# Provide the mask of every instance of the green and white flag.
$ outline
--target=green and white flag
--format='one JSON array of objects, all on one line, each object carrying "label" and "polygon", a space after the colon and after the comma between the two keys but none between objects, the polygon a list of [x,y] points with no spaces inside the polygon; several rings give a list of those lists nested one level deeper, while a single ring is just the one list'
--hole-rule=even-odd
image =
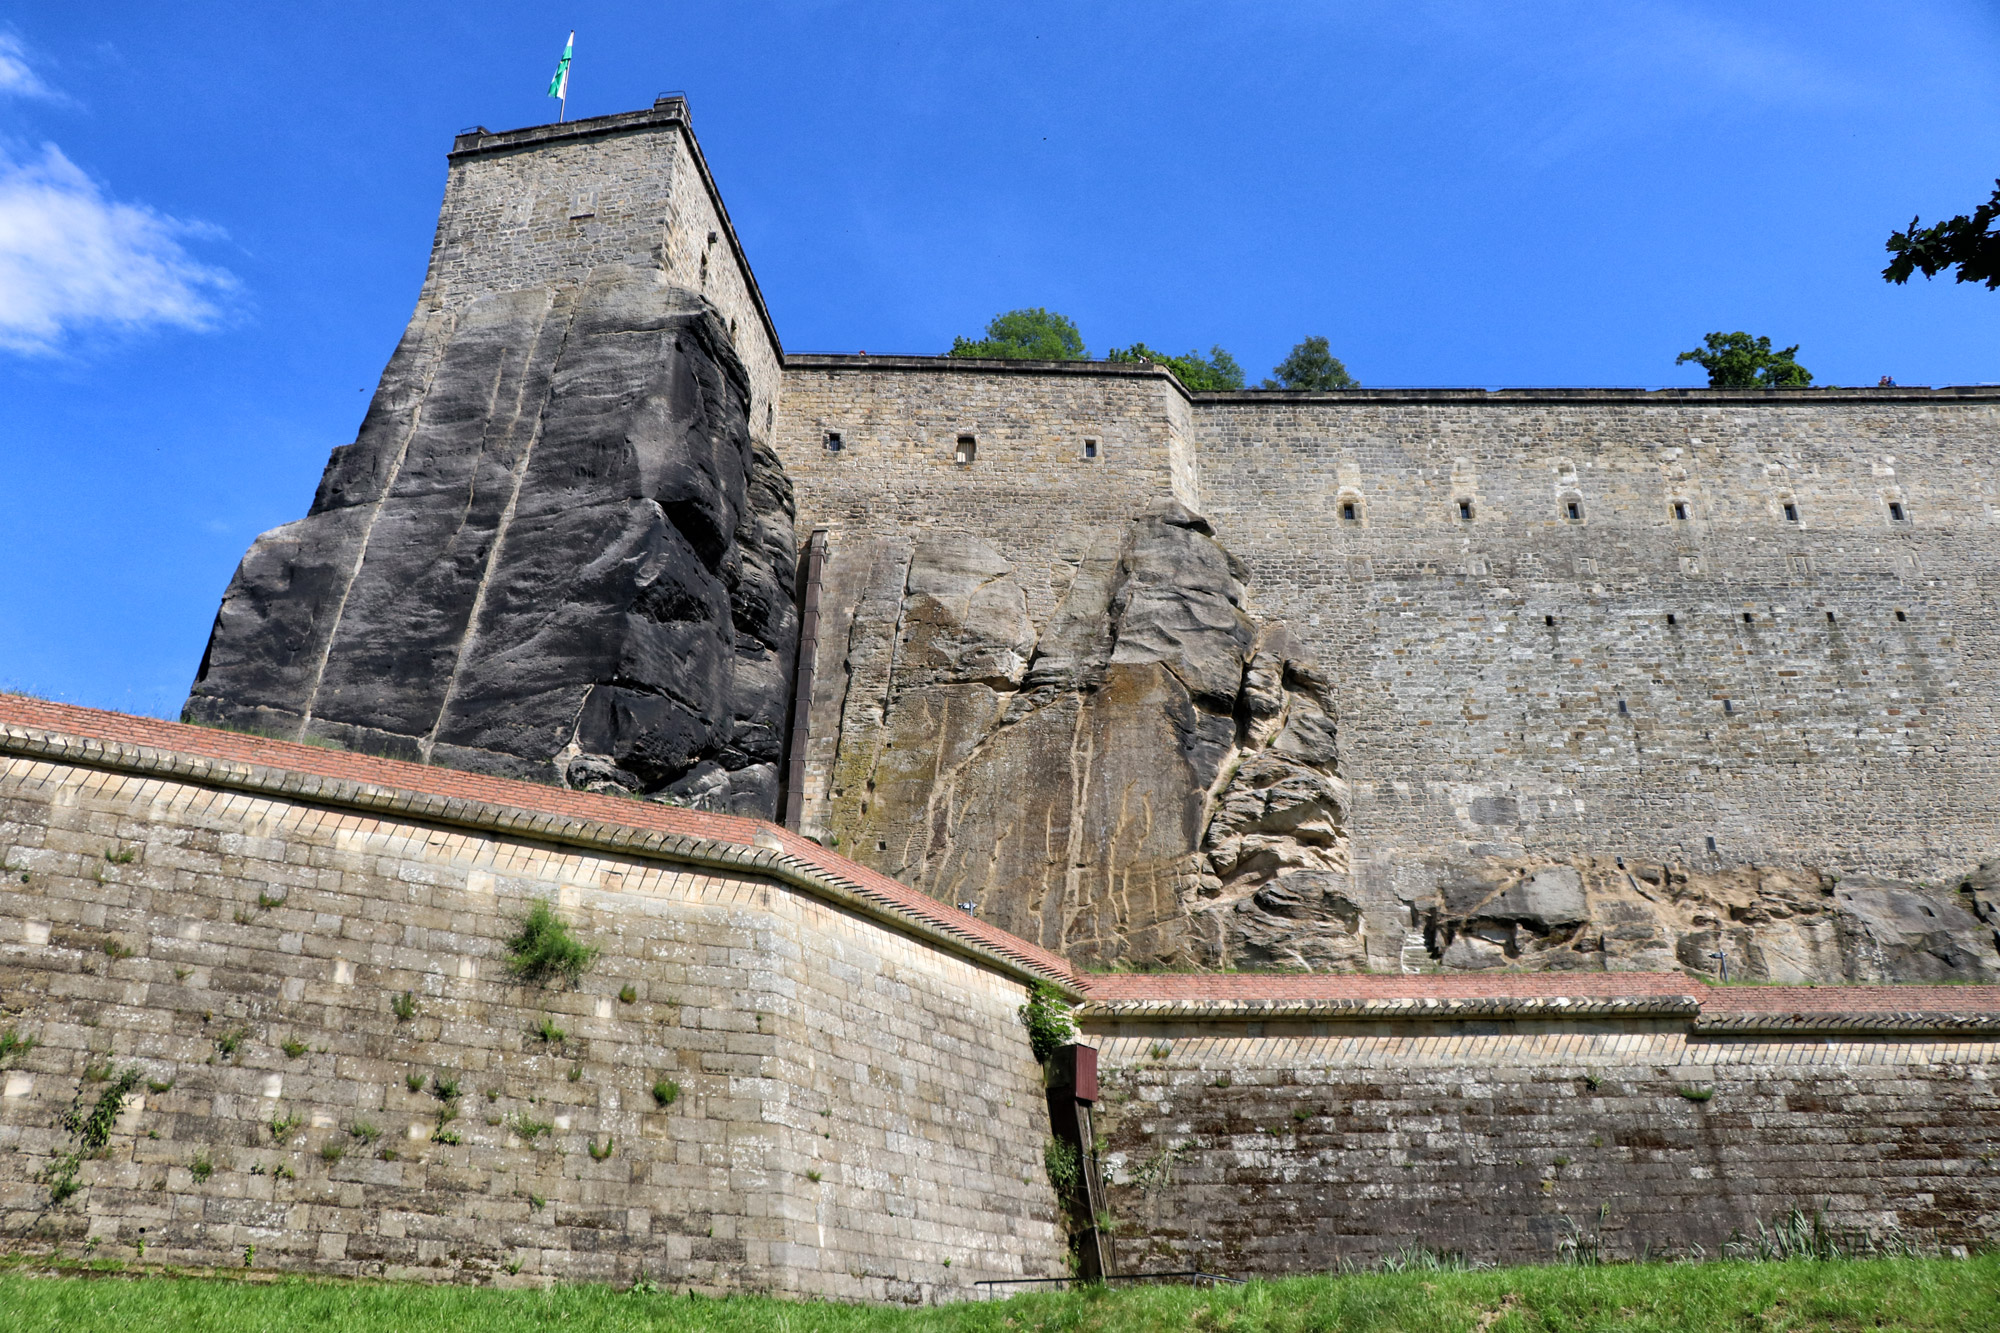
[{"label": "green and white flag", "polygon": [[572,30],[548,90],[548,96],[566,101],[567,85],[573,52],[574,34]]}]

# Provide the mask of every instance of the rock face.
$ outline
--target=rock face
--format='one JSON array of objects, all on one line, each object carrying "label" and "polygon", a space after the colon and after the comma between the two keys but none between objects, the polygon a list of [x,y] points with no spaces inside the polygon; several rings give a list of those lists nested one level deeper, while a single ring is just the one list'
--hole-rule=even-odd
[{"label": "rock face", "polygon": [[1424,909],[1426,948],[1433,962],[1451,970],[1506,968],[1537,970],[1680,970],[1768,982],[2000,981],[1999,915],[1986,884],[1986,866],[1955,890],[1874,878],[1837,878],[1812,870],[1743,866],[1709,872],[1600,856],[1565,862],[1492,858],[1460,868]]},{"label": "rock face", "polygon": [[1416,902],[1360,890],[1352,873],[1331,683],[1283,624],[1259,619],[1243,572],[1202,517],[1166,503],[1104,533],[1078,561],[1057,609],[1038,628],[1007,556],[963,533],[848,542],[833,559],[831,586],[849,618],[819,662],[839,733],[822,833],[853,856],[1078,960],[1191,967],[1348,971],[1399,965],[1408,970],[1684,970],[1752,981],[2000,980],[2000,864],[1980,868],[1960,890],[1762,865],[1700,870],[1600,855],[1569,858],[1438,853],[1435,895]]},{"label": "rock face", "polygon": [[1333,727],[1322,678],[1281,626],[1260,624],[1246,609],[1243,568],[1216,542],[1206,519],[1167,503],[1104,535],[1080,562],[1063,601],[1038,634],[1007,559],[980,540],[946,533],[847,553],[866,572],[845,652],[846,680],[829,831],[842,848],[945,899],[974,903],[986,919],[1076,957],[1170,963],[1280,962],[1321,967],[1350,956],[1358,917],[1343,896],[1346,865]]},{"label": "rock face", "polygon": [[419,318],[392,359],[356,442],[334,451],[308,517],[258,537],[227,590],[185,712],[188,720],[331,740],[370,752],[582,786],[662,793],[744,813],[773,815],[797,635],[791,488],[773,452],[750,437],[748,381],[713,306],[641,269],[605,266],[579,287],[497,293],[479,299],[442,331]]}]

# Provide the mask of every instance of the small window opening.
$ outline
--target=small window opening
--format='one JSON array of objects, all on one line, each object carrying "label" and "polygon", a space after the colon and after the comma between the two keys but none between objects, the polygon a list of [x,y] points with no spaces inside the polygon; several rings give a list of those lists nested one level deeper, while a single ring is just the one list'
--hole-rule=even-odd
[{"label": "small window opening", "polygon": [[1098,442],[1094,439],[1085,439],[1083,443],[1083,456],[1087,459],[1095,459],[1098,455]]},{"label": "small window opening", "polygon": [[1626,700],[1620,699],[1618,702],[1618,711],[1621,716],[1628,716],[1628,706]]},{"label": "small window opening", "polygon": [[1717,850],[1715,838],[1709,835],[1706,839],[1706,844],[1707,850],[1711,855],[1715,854]]},{"label": "small window opening", "polygon": [[1341,506],[1341,519],[1351,522],[1358,520],[1358,509],[1356,503],[1352,501],[1344,501]]},{"label": "small window opening", "polygon": [[1744,623],[1749,624],[1754,623],[1753,613],[1747,611],[1742,613],[1742,619]]},{"label": "small window opening", "polygon": [[1677,625],[1676,615],[1673,613],[1666,613],[1666,623],[1669,627],[1673,627]]},{"label": "small window opening", "polygon": [[1555,619],[1553,615],[1545,615],[1544,620],[1545,626],[1552,627],[1555,625]]},{"label": "small window opening", "polygon": [[1687,507],[1684,501],[1675,501],[1672,506],[1673,512],[1673,517],[1677,520],[1684,521],[1688,518]]},{"label": "small window opening", "polygon": [[1826,612],[1826,618],[1829,624],[1837,623],[1835,612],[1830,610]]},{"label": "small window opening", "polygon": [[1727,698],[1723,700],[1725,715],[1733,715],[1733,701]]},{"label": "small window opening", "polygon": [[1462,499],[1457,502],[1458,514],[1461,521],[1470,521],[1473,516],[1473,509],[1471,500]]},{"label": "small window opening", "polygon": [[1906,613],[1899,609],[1895,611],[1895,618],[1900,624],[1907,621]]},{"label": "small window opening", "polygon": [[1797,506],[1791,502],[1786,502],[1783,506],[1783,512],[1785,520],[1789,522],[1796,522],[1798,519],[1798,513]]},{"label": "small window opening", "polygon": [[1565,511],[1569,521],[1580,521],[1581,515],[1580,502],[1573,500],[1566,502]]},{"label": "small window opening", "polygon": [[878,840],[876,844],[877,850],[879,852],[886,852],[887,848],[886,840]]},{"label": "small window opening", "polygon": [[831,452],[839,452],[843,450],[844,445],[841,433],[829,431],[825,437],[825,448]]},{"label": "small window opening", "polygon": [[976,456],[976,438],[970,435],[962,435],[957,438],[954,460],[959,464],[969,464],[973,462]]},{"label": "small window opening", "polygon": [[1903,505],[1896,501],[1891,501],[1888,506],[1889,514],[1892,520],[1898,522],[1904,521],[1905,515]]}]

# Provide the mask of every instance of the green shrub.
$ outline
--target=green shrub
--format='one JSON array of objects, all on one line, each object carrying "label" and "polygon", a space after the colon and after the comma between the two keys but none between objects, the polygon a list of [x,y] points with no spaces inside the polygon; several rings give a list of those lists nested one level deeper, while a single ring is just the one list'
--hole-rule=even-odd
[{"label": "green shrub", "polygon": [[359,1140],[365,1145],[372,1145],[380,1136],[381,1130],[371,1122],[363,1121],[358,1121],[350,1124],[347,1132],[353,1137]]},{"label": "green shrub", "polygon": [[412,992],[407,990],[399,996],[392,998],[391,1004],[392,1010],[399,1022],[406,1022],[413,1018],[417,1009],[416,1001]]},{"label": "green shrub", "polygon": [[323,1144],[320,1150],[320,1156],[329,1164],[337,1163],[344,1157],[345,1146],[336,1141],[330,1140]]},{"label": "green shrub", "polygon": [[1017,1011],[1019,1020],[1028,1033],[1033,1054],[1037,1061],[1045,1063],[1057,1049],[1074,1041],[1076,1034],[1071,1007],[1060,992],[1046,983],[1038,982],[1030,992],[1027,1000]]},{"label": "green shrub", "polygon": [[190,1172],[195,1181],[204,1182],[212,1175],[214,1168],[212,1161],[206,1153],[201,1153],[196,1156],[190,1164]]},{"label": "green shrub", "polygon": [[601,1148],[593,1141],[586,1141],[587,1150],[591,1158],[596,1161],[602,1161],[612,1157],[614,1149],[614,1138],[608,1137]]},{"label": "green shrub", "polygon": [[297,1059],[309,1049],[307,1044],[294,1037],[286,1040],[280,1048],[288,1058]]},{"label": "green shrub", "polygon": [[657,1105],[662,1108],[670,1106],[676,1101],[680,1093],[680,1086],[676,1081],[669,1079],[660,1079],[651,1087],[652,1095]]},{"label": "green shrub", "polygon": [[1050,1136],[1045,1140],[1044,1163],[1047,1176],[1058,1197],[1066,1201],[1076,1196],[1082,1183],[1081,1157],[1074,1146]]},{"label": "green shrub", "polygon": [[571,936],[568,926],[556,913],[547,900],[537,899],[520,922],[517,932],[506,943],[509,970],[522,979],[532,983],[544,983],[560,977],[574,984],[597,957],[598,950],[584,945]]},{"label": "green shrub", "polygon": [[553,1046],[561,1046],[566,1040],[566,1031],[556,1025],[549,1015],[543,1014],[536,1028],[530,1029],[530,1033],[544,1043]]}]

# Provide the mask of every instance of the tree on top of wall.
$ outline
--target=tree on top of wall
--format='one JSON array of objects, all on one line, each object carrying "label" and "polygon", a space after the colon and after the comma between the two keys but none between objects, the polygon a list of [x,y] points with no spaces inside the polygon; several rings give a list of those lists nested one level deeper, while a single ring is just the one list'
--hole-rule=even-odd
[{"label": "tree on top of wall", "polygon": [[2000,180],[1991,198],[1968,215],[1960,215],[1925,228],[1914,215],[1908,230],[1892,233],[1884,247],[1894,256],[1881,275],[1889,282],[1902,285],[1918,270],[1928,279],[1956,266],[1958,282],[1983,282],[1990,290],[2000,288],[2000,234],[1991,227],[2000,217]]},{"label": "tree on top of wall", "polygon": [[1294,346],[1289,355],[1272,370],[1273,378],[1266,378],[1259,387],[1269,389],[1327,391],[1359,387],[1359,382],[1353,378],[1341,360],[1331,354],[1329,340],[1324,337],[1308,337]]},{"label": "tree on top of wall", "polygon": [[1768,337],[1753,337],[1744,331],[1727,333],[1712,332],[1704,336],[1705,346],[1681,353],[1676,359],[1676,364],[1694,361],[1708,371],[1710,388],[1760,388],[1805,387],[1812,383],[1813,375],[1795,361],[1798,345],[1774,350]]},{"label": "tree on top of wall", "polygon": [[956,336],[947,356],[964,358],[1025,359],[1061,361],[1086,359],[1085,344],[1074,322],[1058,313],[1037,307],[1013,310],[995,316],[987,325],[985,337],[979,341]]},{"label": "tree on top of wall", "polygon": [[1213,345],[1207,358],[1194,350],[1179,356],[1158,352],[1142,342],[1136,342],[1128,348],[1112,348],[1107,353],[1107,359],[1114,362],[1149,363],[1166,367],[1191,392],[1238,390],[1245,386],[1245,377],[1240,364],[1222,347]]}]

